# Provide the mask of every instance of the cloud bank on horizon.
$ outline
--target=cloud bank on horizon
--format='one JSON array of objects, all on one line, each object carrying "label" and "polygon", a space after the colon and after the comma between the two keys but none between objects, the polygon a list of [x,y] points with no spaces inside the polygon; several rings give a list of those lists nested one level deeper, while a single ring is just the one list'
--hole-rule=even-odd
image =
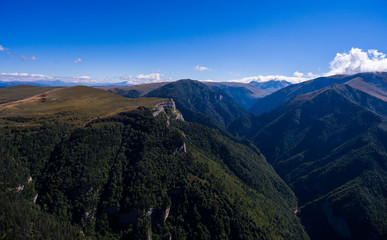
[{"label": "cloud bank on horizon", "polygon": [[329,67],[330,71],[324,74],[320,75],[310,72],[306,74],[296,71],[293,76],[273,75],[268,75],[264,76],[262,75],[233,80],[229,81],[234,81],[248,83],[252,81],[260,82],[264,82],[272,80],[282,80],[287,81],[293,83],[298,83],[316,78],[320,76],[327,76],[344,74],[345,75],[350,75],[365,72],[387,72],[387,61],[386,54],[382,53],[375,49],[371,49],[367,51],[357,48],[352,48],[349,52],[337,53],[334,59],[330,63]]},{"label": "cloud bank on horizon", "polygon": [[[272,80],[282,80],[294,83],[298,83],[319,77],[320,76],[326,76],[342,74],[349,75],[364,72],[387,72],[387,61],[386,54],[379,52],[378,50],[372,49],[365,51],[358,48],[352,48],[349,52],[337,53],[335,57],[330,63],[329,68],[329,72],[320,75],[309,72],[305,74],[297,71],[293,73],[293,76],[275,75],[261,75],[229,80],[229,82],[239,82],[248,83],[253,81],[260,82],[264,82]],[[104,80],[95,80],[88,76],[72,77],[53,77],[40,74],[14,73],[0,73],[0,81],[20,81],[24,82],[43,81],[57,81],[77,83],[86,85],[123,83],[132,85],[146,83],[172,81],[171,78],[165,79],[162,73],[139,74],[135,76],[131,75],[127,75],[119,77],[107,78]],[[194,69],[196,71],[212,71],[211,68],[197,65]],[[36,56],[28,57],[21,55],[23,60],[36,60]],[[0,46],[0,51],[5,52],[9,50],[1,45]],[[74,63],[78,63],[83,60],[79,58],[74,61]]]},{"label": "cloud bank on horizon", "polygon": [[273,80],[278,81],[286,81],[294,84],[309,80],[318,77],[319,75],[314,74],[310,72],[306,74],[306,75],[300,72],[296,71],[297,72],[294,72],[293,76],[275,75],[263,75],[248,77],[240,79],[232,80],[229,81],[232,82],[240,82],[244,83],[257,82],[265,82]]},{"label": "cloud bank on horizon", "polygon": [[58,83],[58,81],[65,83],[69,83],[87,85],[91,85],[101,83],[99,82],[94,80],[89,76],[67,77],[54,77],[41,74],[16,73],[0,73],[0,81],[7,82],[20,82],[27,83],[31,82],[44,84],[51,85],[48,83],[52,83],[54,82]]},{"label": "cloud bank on horizon", "polygon": [[57,82],[55,84],[66,85],[84,85],[99,86],[120,84],[125,85],[133,85],[141,83],[146,83],[161,82],[172,81],[172,78],[167,79],[163,79],[164,74],[159,73],[141,74],[134,76],[130,75],[104,79],[106,80],[96,80],[89,76],[65,77],[54,77],[41,74],[15,73],[0,73],[0,81],[5,82],[20,82],[28,84],[31,83],[37,83],[45,85],[53,85],[49,83]]},{"label": "cloud bank on horizon", "polygon": [[165,75],[164,74],[158,73],[152,73],[148,74],[140,74],[135,76],[129,75],[125,76],[121,76],[119,79],[124,81],[128,84],[132,84],[134,85],[139,83],[139,82],[143,83],[147,83],[160,82],[170,81],[172,79],[166,79],[168,80],[161,78]]}]

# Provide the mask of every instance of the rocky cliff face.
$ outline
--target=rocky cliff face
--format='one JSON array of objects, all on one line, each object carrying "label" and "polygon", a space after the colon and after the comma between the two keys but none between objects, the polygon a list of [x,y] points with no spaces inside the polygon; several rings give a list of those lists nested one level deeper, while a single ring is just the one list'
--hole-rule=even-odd
[{"label": "rocky cliff face", "polygon": [[160,114],[160,113],[165,111],[165,109],[170,109],[173,111],[171,112],[176,112],[176,106],[174,101],[172,100],[174,99],[169,99],[168,101],[157,104],[156,108],[154,109],[156,110],[153,114],[154,118],[155,117]]},{"label": "rocky cliff face", "polygon": [[173,114],[171,115],[168,115],[167,113],[167,123],[168,127],[170,125],[170,121],[169,121],[171,116],[175,120],[179,120],[184,121],[183,115],[181,114],[179,110],[176,109],[176,106],[174,101],[171,99],[167,100],[169,101],[163,102],[157,105],[153,114],[154,117],[158,116],[159,114],[163,112],[169,111]]}]

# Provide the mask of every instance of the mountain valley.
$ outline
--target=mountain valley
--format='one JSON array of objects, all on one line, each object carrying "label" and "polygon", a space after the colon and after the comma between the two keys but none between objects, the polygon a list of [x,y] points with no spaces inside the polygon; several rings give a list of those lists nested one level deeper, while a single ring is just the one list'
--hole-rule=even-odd
[{"label": "mountain valley", "polygon": [[82,86],[68,87],[41,87],[25,85],[0,88],[0,178],[1,206],[0,233],[6,239],[29,238],[90,239],[322,239],[387,239],[387,73],[361,73],[353,75],[339,75],[319,78],[297,84],[286,82],[251,83],[203,82],[186,79],[174,82],[145,84],[132,86],[95,88]]}]

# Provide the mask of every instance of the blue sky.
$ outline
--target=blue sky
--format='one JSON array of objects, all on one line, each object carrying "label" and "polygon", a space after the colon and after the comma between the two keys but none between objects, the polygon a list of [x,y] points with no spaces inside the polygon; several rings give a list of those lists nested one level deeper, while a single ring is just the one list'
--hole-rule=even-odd
[{"label": "blue sky", "polygon": [[30,0],[0,0],[0,73],[16,73],[43,74],[49,76],[72,77],[87,76],[100,81],[118,81],[126,79],[140,82],[148,77],[155,81],[186,78],[202,80],[210,79],[219,81],[245,78],[261,75],[276,75],[293,76],[294,72],[311,73],[321,75],[330,71],[329,65],[338,53],[348,53],[352,48],[375,49],[382,53],[387,53],[387,1],[247,1],[134,1]]}]

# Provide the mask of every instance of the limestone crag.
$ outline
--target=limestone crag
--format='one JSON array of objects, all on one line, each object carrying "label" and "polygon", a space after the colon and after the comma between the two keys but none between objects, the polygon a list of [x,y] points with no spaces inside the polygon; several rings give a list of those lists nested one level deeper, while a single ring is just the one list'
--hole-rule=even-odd
[{"label": "limestone crag", "polygon": [[162,111],[163,113],[165,109],[170,109],[173,111],[171,112],[176,112],[176,106],[174,101],[172,100],[174,99],[169,99],[169,101],[164,102],[160,103],[156,106],[156,110],[153,114],[154,117],[161,113]]},{"label": "limestone crag", "polygon": [[[168,101],[160,103],[156,106],[155,110],[153,113],[154,118],[162,112],[165,112],[165,109],[170,109],[174,115],[174,119],[184,121],[184,119],[182,115],[176,108],[176,106],[174,101],[171,97]],[[169,116],[167,121],[168,127],[169,125]]]}]

